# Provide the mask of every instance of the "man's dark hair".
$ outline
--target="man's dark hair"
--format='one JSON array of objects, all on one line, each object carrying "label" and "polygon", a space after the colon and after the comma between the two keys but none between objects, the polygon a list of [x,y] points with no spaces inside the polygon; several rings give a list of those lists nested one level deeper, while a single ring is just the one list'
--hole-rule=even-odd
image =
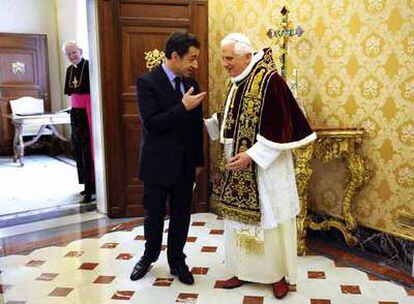
[{"label": "man's dark hair", "polygon": [[193,46],[198,49],[200,48],[200,43],[196,36],[188,33],[178,32],[174,32],[169,38],[166,43],[165,48],[165,54],[166,58],[171,59],[171,56],[174,51],[181,57],[188,53],[189,47]]}]

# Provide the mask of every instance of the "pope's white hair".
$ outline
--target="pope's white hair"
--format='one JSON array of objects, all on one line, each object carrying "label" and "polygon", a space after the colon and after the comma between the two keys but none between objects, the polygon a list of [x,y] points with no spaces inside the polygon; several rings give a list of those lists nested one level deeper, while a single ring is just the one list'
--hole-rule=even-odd
[{"label": "pope's white hair", "polygon": [[67,41],[62,44],[62,48],[61,48],[64,54],[65,52],[66,54],[66,49],[71,46],[75,46],[76,48],[80,49],[80,48],[77,43],[78,42],[70,40],[68,41]]},{"label": "pope's white hair", "polygon": [[221,47],[222,47],[228,44],[234,43],[234,48],[233,50],[235,54],[239,55],[252,54],[254,50],[252,45],[248,37],[241,33],[233,33],[229,34],[221,40]]}]

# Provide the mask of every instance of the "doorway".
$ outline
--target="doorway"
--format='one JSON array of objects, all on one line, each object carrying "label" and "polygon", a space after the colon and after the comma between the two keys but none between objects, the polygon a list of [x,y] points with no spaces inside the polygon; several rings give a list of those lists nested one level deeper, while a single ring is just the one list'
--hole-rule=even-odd
[{"label": "doorway", "polygon": [[[77,183],[76,169],[73,160],[64,155],[53,157],[36,153],[25,157],[25,168],[14,167],[10,156],[0,158],[0,166],[5,170],[0,170],[1,177],[5,179],[1,181],[0,209],[0,227],[24,223],[30,221],[65,215],[69,212],[83,212],[97,209],[101,213],[106,213],[105,185],[103,153],[102,148],[102,130],[100,91],[98,61],[98,51],[96,17],[96,0],[77,0],[68,2],[63,0],[47,0],[38,5],[38,0],[24,2],[24,6],[16,8],[23,16],[17,20],[25,20],[20,23],[13,19],[7,25],[7,20],[0,21],[1,25],[12,33],[35,31],[46,33],[48,44],[47,56],[51,66],[48,70],[51,87],[51,94],[47,94],[45,99],[49,101],[49,110],[53,112],[65,108],[69,105],[63,94],[64,73],[68,64],[63,57],[60,47],[65,40],[77,40],[79,44],[83,46],[86,58],[90,60],[91,66],[91,94],[93,101],[93,112],[95,159],[97,192],[96,199],[92,204],[79,205],[82,198],[79,193],[84,188]],[[68,137],[70,133],[70,128],[63,128],[62,132]],[[14,5],[4,9],[9,10],[9,14],[14,15]],[[17,173],[14,177],[10,175],[11,169]],[[33,9],[39,10],[34,15]],[[77,20],[75,27],[72,20]],[[32,21],[28,18],[39,18]]]},{"label": "doorway", "polygon": [[[106,1],[96,1],[100,30],[100,64],[102,71],[102,109],[104,125],[102,130],[105,134],[106,172],[108,215],[112,217],[142,216],[144,212],[143,200],[143,183],[138,179],[140,137],[141,129],[136,98],[136,80],[138,76],[147,71],[145,53],[155,49],[163,50],[166,41],[171,33],[177,31],[183,31],[195,34],[199,39],[201,43],[199,62],[199,68],[195,76],[199,83],[202,90],[208,90],[208,0],[157,1],[137,0],[133,1],[125,0],[108,0]],[[204,140],[204,154],[206,158],[206,165],[197,172],[193,211],[198,212],[204,212],[208,210],[207,188],[208,174],[208,141],[205,135]],[[208,101],[203,103],[204,117],[207,117]]]}]

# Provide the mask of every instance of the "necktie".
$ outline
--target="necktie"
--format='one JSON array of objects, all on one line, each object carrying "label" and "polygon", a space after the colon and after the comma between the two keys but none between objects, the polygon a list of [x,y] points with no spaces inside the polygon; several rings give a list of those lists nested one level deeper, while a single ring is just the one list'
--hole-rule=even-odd
[{"label": "necktie", "polygon": [[181,78],[177,76],[177,77],[174,78],[175,86],[175,91],[179,96],[183,96],[182,92],[181,91]]}]

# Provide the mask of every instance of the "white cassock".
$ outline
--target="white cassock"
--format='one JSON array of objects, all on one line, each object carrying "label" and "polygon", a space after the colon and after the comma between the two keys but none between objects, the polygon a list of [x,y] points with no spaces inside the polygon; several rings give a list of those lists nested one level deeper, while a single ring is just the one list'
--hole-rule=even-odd
[{"label": "white cassock", "polygon": [[[225,262],[229,271],[241,280],[267,284],[275,283],[284,277],[289,284],[296,284],[297,254],[296,216],[300,209],[295,177],[294,167],[291,150],[304,145],[316,139],[317,134],[313,133],[299,141],[282,144],[270,141],[259,134],[256,143],[246,152],[256,164],[257,171],[259,199],[261,215],[261,224],[256,226],[233,221],[225,220]],[[223,126],[219,127],[218,116],[214,113],[211,118],[204,120],[210,137],[213,141],[219,139],[224,146],[226,155],[229,159],[232,154],[232,139],[224,138]],[[240,230],[260,237],[264,242],[264,253],[250,253],[237,246],[237,234]],[[225,121],[233,90],[232,86],[225,108],[223,122]],[[233,83],[238,81],[237,77],[232,79]]]}]

